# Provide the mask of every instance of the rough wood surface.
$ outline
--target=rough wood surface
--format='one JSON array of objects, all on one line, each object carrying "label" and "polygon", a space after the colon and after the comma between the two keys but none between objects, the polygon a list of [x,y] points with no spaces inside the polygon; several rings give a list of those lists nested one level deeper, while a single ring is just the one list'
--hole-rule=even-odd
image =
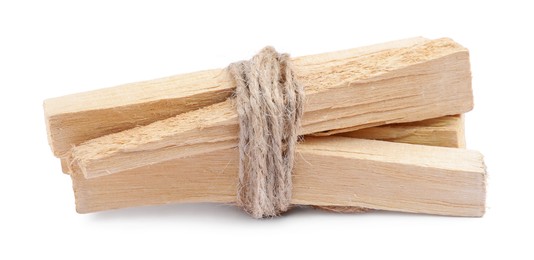
[{"label": "rough wood surface", "polygon": [[[465,148],[465,142],[464,119],[463,115],[454,115],[414,122],[407,123],[391,124],[363,129],[344,133],[337,134],[337,136],[341,136],[364,139],[380,140],[392,142],[448,147],[457,148]],[[341,213],[347,213],[368,212],[370,209],[358,207],[338,206],[313,206],[316,208]]]},{"label": "rough wood surface", "polygon": [[352,137],[354,138],[379,140],[395,142],[416,144],[447,147],[465,148],[464,120],[463,115],[448,116],[415,122],[394,124],[390,124],[337,134],[339,136]]},{"label": "rough wood surface", "polygon": [[[173,76],[148,81],[126,84],[120,86],[53,98],[44,101],[45,116],[50,146],[57,157],[64,157],[73,145],[77,145],[85,141],[105,135],[143,125],[223,101],[233,93],[234,86],[225,70],[217,69]],[[369,68],[359,66],[357,57],[363,57],[385,51],[396,52],[417,44],[430,41],[421,37],[403,40],[342,51],[295,58],[293,62],[299,75],[305,80],[306,87],[311,90],[331,87],[340,84],[350,84],[352,78],[344,79],[344,74],[334,73],[327,77],[327,73],[334,72],[347,66],[352,66],[356,69],[363,69],[361,73],[368,73]]]},{"label": "rough wood surface", "polygon": [[[327,206],[351,206],[385,210],[457,216],[483,216],[485,209],[485,168],[482,157],[478,152],[469,150],[406,144],[341,137],[315,138],[309,137],[298,145],[298,152],[293,181],[293,204]],[[238,153],[235,149],[226,149],[191,157],[178,159],[87,180],[79,171],[75,171],[72,176],[76,200],[77,211],[82,213],[137,206],[184,202],[210,202],[235,203]]]},{"label": "rough wood surface", "polygon": [[[464,120],[462,115],[456,115],[452,116],[448,116],[432,119],[415,122],[392,124],[362,129],[350,132],[337,134],[339,136],[351,137],[363,139],[369,139],[405,143],[427,145],[447,147],[465,148]],[[61,159],[61,165],[64,173],[69,173],[68,163],[66,159]]]},{"label": "rough wood surface", "polygon": [[[471,76],[469,66],[469,56],[467,50],[449,39],[440,39],[414,45],[407,48],[389,49],[341,61],[337,60],[329,61],[330,72],[323,71],[325,66],[322,62],[305,67],[307,72],[322,69],[323,74],[313,73],[298,76],[307,87],[307,101],[301,128],[298,133],[302,135],[337,129],[356,129],[392,123],[410,122],[467,112],[472,109]],[[222,102],[147,125],[94,139],[72,149],[69,163],[80,168],[88,178],[97,177],[176,158],[229,148],[236,146],[238,133],[237,112],[232,98]]]}]

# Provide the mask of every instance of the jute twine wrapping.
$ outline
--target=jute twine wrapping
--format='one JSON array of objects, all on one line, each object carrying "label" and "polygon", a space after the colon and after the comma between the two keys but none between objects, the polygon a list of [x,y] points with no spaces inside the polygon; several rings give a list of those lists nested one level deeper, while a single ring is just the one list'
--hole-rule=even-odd
[{"label": "jute twine wrapping", "polygon": [[[237,204],[255,218],[263,218],[276,216],[288,210],[291,205],[292,185],[292,174],[296,146],[298,139],[297,131],[300,127],[305,97],[303,86],[299,83],[294,74],[289,55],[277,53],[273,47],[266,47],[251,59],[230,64],[228,70],[236,85],[235,96],[240,128],[239,137],[239,174]],[[368,210],[357,207],[324,206],[319,208],[337,212],[363,212]]]},{"label": "jute twine wrapping", "polygon": [[266,47],[250,60],[231,64],[228,68],[236,84],[236,101],[240,127],[239,138],[239,151],[240,155],[238,192],[237,201],[238,205],[255,218],[272,217],[288,210],[290,205],[292,185],[291,173],[293,169],[295,148],[298,138],[297,132],[303,112],[304,98],[304,89],[295,78],[288,54],[278,54],[273,47]]}]

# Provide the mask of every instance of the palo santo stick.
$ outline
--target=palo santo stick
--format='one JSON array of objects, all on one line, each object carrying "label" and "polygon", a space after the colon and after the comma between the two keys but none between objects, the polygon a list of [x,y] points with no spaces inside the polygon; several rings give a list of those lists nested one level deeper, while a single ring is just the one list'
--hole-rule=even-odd
[{"label": "palo santo stick", "polygon": [[[307,88],[307,101],[299,134],[302,135],[335,129],[349,128],[354,129],[392,123],[410,122],[466,112],[473,108],[468,51],[449,39],[440,39],[404,48],[383,51],[351,59],[352,65],[342,64],[334,67],[330,73],[317,78],[299,77],[304,83],[315,82],[325,83],[321,89]],[[237,145],[238,127],[237,114],[233,98],[229,100],[147,125],[94,139],[72,149],[72,156],[69,163],[77,165],[88,179],[177,158],[234,147]],[[314,66],[310,65],[307,69],[314,70]]]},{"label": "palo santo stick", "polygon": [[[414,122],[394,124],[391,124],[363,129],[339,134],[336,135],[354,138],[381,140],[392,142],[448,147],[459,148],[465,148],[464,115],[454,115]],[[341,206],[314,206],[314,207],[331,211],[343,213],[365,212],[370,210],[366,208]]]},{"label": "palo santo stick", "polygon": [[[465,148],[464,124],[463,115],[454,115],[420,121],[416,122],[392,124],[368,128],[350,132],[338,134],[336,135],[363,139],[370,139],[404,143],[427,145],[447,147]],[[64,173],[69,173],[68,163],[66,159],[61,159],[62,168]]]},{"label": "palo santo stick", "polygon": [[[141,82],[49,99],[44,101],[45,116],[50,146],[57,157],[64,157],[73,146],[94,138],[147,124],[223,101],[233,93],[234,86],[225,70],[217,69],[173,76],[165,78]],[[409,51],[409,47],[430,41],[422,37],[403,40],[348,50],[301,57],[293,60],[295,70],[307,89],[316,90],[352,84],[353,77],[343,78],[346,73],[371,74],[373,67],[367,67],[359,66],[361,58],[370,55],[374,59],[373,55],[380,53]],[[352,67],[351,71],[346,67]]]},{"label": "palo santo stick", "polygon": [[[309,137],[303,142],[298,144],[296,160],[293,177],[293,204],[325,206],[345,206],[419,213],[460,216],[483,216],[485,209],[485,169],[481,154],[471,150],[405,144],[331,136],[322,138]],[[72,176],[76,200],[77,212],[84,213],[128,207],[184,202],[212,202],[231,203],[235,202],[238,165],[238,153],[236,149],[227,149],[186,158],[177,159],[98,178],[86,179],[79,171],[75,171]]]},{"label": "palo santo stick", "polygon": [[454,115],[420,121],[416,122],[392,124],[374,127],[348,132],[337,134],[339,136],[350,137],[354,138],[379,140],[402,143],[416,144],[447,147],[465,148],[464,120],[462,115]]},{"label": "palo santo stick", "polygon": [[[50,141],[55,154],[59,156],[65,154],[71,146],[96,137],[130,128],[137,125],[142,125],[183,112],[198,108],[224,99],[229,95],[233,86],[229,83],[227,75],[220,70],[183,75],[152,81],[131,84],[119,87],[77,94],[45,101],[45,111]],[[358,55],[364,56],[371,54],[375,55],[380,52],[384,55],[394,52],[410,51],[408,47],[429,41],[419,38],[345,51],[298,58],[294,61],[298,76],[307,82],[306,87],[312,90],[339,84],[351,84],[344,77],[343,68],[349,65],[356,67],[362,71],[344,71],[348,73],[362,74],[365,79],[369,71],[376,72],[376,68],[365,66],[365,62],[350,59]],[[411,58],[399,55],[398,58]],[[330,71],[336,72],[325,76]],[[410,57],[416,60],[419,58]]]}]

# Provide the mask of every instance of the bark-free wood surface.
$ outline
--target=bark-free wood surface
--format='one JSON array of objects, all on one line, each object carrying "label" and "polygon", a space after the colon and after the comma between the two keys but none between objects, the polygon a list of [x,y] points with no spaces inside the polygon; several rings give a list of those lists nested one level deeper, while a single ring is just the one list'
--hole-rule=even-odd
[{"label": "bark-free wood surface", "polygon": [[[338,134],[336,136],[341,136],[364,139],[382,140],[392,142],[437,146],[459,148],[465,148],[464,115],[454,115],[414,122],[407,123],[391,124],[374,127]],[[342,206],[313,206],[317,208],[342,213],[352,213],[370,211],[366,208]]]},{"label": "bark-free wood surface", "polygon": [[[485,167],[480,153],[469,150],[406,144],[341,137],[308,138],[298,145],[295,168],[293,176],[293,204],[331,206],[349,206],[408,212],[460,216],[483,216],[485,209]],[[177,159],[97,178],[87,179],[77,170],[72,175],[77,211],[82,213],[137,206],[184,202],[212,202],[231,203],[235,202],[238,163],[238,154],[236,149],[228,149],[185,158]]]},{"label": "bark-free wood surface", "polygon": [[392,124],[374,127],[348,132],[337,134],[339,136],[351,137],[355,138],[381,140],[393,142],[417,144],[426,145],[448,147],[465,148],[464,120],[462,115],[454,115],[420,121],[416,122]]},{"label": "bark-free wood surface", "polygon": [[[127,84],[120,86],[53,98],[44,101],[45,116],[50,146],[57,157],[64,157],[72,146],[97,137],[143,125],[223,101],[233,93],[234,86],[225,70],[217,69],[179,75],[141,82]],[[351,71],[346,71],[346,67],[350,67],[358,73],[368,74],[374,67],[366,67],[360,66],[359,58],[380,53],[385,54],[384,51],[395,52],[401,51],[405,48],[429,41],[423,38],[413,38],[398,41],[336,52],[300,57],[293,60],[295,68],[305,84],[306,89],[313,90],[351,84],[354,77],[343,78]]]},{"label": "bark-free wood surface", "polygon": [[[299,79],[307,86],[306,92],[307,100],[301,128],[298,133],[302,135],[337,129],[356,129],[391,123],[411,122],[466,112],[473,108],[468,50],[448,39],[438,39],[404,48],[388,49],[366,55],[340,60],[331,60],[325,64],[321,62],[302,67],[308,74],[299,75]],[[94,139],[72,149],[70,164],[76,164],[88,178],[101,176],[177,158],[233,147],[237,145],[238,127],[237,114],[233,98],[229,100],[140,127]],[[319,70],[323,73],[308,73]]]},{"label": "bark-free wood surface", "polygon": [[[72,146],[93,138],[152,122],[201,107],[218,102],[229,96],[233,87],[224,71],[220,70],[207,71],[182,75],[156,80],[130,84],[122,86],[51,99],[45,101],[45,111],[49,133],[49,139],[55,154],[59,156],[64,155]],[[355,74],[363,74],[371,72],[377,68],[365,67],[365,62],[351,60],[351,58],[369,55],[373,56],[380,52],[384,55],[390,52],[400,52],[413,45],[429,41],[421,38],[416,38],[396,42],[338,52],[302,57],[294,60],[298,74],[307,79],[307,89],[319,89],[332,84],[329,78],[335,77],[342,83],[348,83],[343,81],[343,66],[353,66],[362,69]],[[332,71],[336,72],[325,77],[321,76]]]},{"label": "bark-free wood surface", "polygon": [[[337,134],[339,136],[351,137],[363,139],[369,139],[405,143],[427,145],[447,147],[465,148],[464,122],[463,115],[454,115],[414,122],[406,123],[391,124],[363,129],[345,133]],[[64,173],[69,173],[68,163],[66,159],[61,160],[62,169]]]}]

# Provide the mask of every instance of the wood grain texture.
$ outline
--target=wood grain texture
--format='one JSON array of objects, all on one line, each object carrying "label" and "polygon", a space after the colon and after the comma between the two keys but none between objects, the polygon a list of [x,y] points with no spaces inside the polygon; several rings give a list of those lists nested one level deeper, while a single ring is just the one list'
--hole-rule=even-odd
[{"label": "wood grain texture", "polygon": [[[178,75],[159,79],[140,82],[48,99],[44,101],[44,107],[49,143],[56,157],[64,157],[73,145],[77,145],[85,141],[105,135],[144,125],[226,100],[233,92],[234,86],[225,70],[217,69]],[[429,41],[423,38],[413,38],[343,51],[300,57],[293,61],[299,76],[307,79],[305,87],[311,90],[319,89],[339,84],[351,83],[340,79],[343,75],[324,77],[327,73],[335,72],[339,66],[354,66],[358,69],[355,58],[373,54],[386,50],[393,51]],[[341,80],[336,82],[331,80]]]},{"label": "wood grain texture", "polygon": [[[354,138],[378,140],[403,143],[414,144],[459,148],[465,148],[465,142],[464,119],[463,115],[454,115],[414,122],[405,123],[391,124],[374,127],[343,133],[337,134],[337,136],[342,136]],[[358,207],[340,206],[313,206],[316,208],[339,213],[347,213],[366,212],[371,209]]]},{"label": "wood grain texture", "polygon": [[[341,137],[308,138],[298,145],[295,169],[293,176],[293,204],[327,206],[346,206],[419,213],[459,216],[483,216],[485,209],[485,168],[481,153],[469,150],[406,144]],[[86,179],[79,171],[75,171],[72,175],[77,211],[83,213],[137,206],[184,202],[209,202],[234,203],[236,194],[238,152],[232,148],[147,166],[93,179]]]},{"label": "wood grain texture", "polygon": [[[465,148],[464,119],[463,115],[456,115],[452,116],[448,116],[432,119],[415,122],[392,124],[362,129],[350,132],[337,134],[339,136],[352,137],[354,138],[380,140],[394,142],[437,146],[448,147]],[[62,169],[64,173],[69,173],[69,167],[66,159],[61,159]]]},{"label": "wood grain texture", "polygon": [[[324,75],[314,74],[300,75],[299,79],[307,86],[313,86],[312,82],[320,87],[307,87],[307,102],[299,134],[303,135],[336,129],[356,129],[392,123],[410,122],[467,112],[473,108],[468,50],[448,39],[439,39],[418,44],[405,48],[389,49],[340,61],[330,61],[331,65],[317,64],[307,66],[306,70],[312,71],[322,67]],[[76,164],[88,178],[101,176],[177,158],[233,147],[237,146],[238,126],[236,109],[233,98],[222,102],[153,123],[148,125],[93,139],[73,148],[68,162],[72,165]],[[324,67],[329,67],[331,71],[324,71]]]},{"label": "wood grain texture", "polygon": [[436,146],[461,148],[465,148],[464,120],[463,115],[448,116],[415,122],[394,124],[390,124],[337,134],[339,136],[367,139],[380,140],[394,142],[416,144]]}]

